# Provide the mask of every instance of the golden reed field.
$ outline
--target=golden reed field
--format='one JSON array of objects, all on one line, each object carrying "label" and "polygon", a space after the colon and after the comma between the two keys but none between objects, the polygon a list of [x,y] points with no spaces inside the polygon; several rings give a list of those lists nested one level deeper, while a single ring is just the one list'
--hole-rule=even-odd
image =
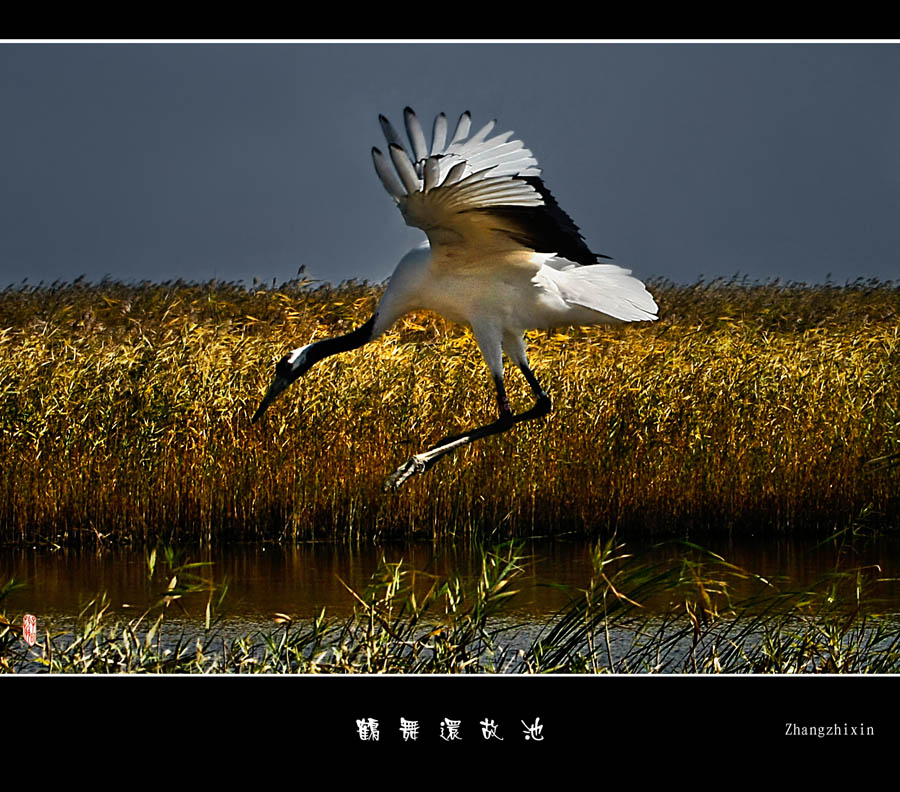
[{"label": "golden reed field", "polygon": [[[494,388],[471,333],[428,313],[408,316],[380,341],[324,361],[284,394],[256,425],[249,421],[271,379],[273,363],[292,347],[352,329],[370,316],[381,288],[356,282],[330,288],[296,280],[276,288],[215,283],[73,284],[7,287],[0,295],[0,537],[7,542],[55,542],[257,539],[553,535],[618,530],[619,535],[741,531],[828,532],[861,521],[897,527],[900,502],[900,285],[872,282],[813,287],[737,281],[684,285],[649,283],[661,309],[658,323],[531,333],[531,363],[555,403],[551,415],[466,447],[392,493],[381,490],[385,477],[410,456],[448,434],[495,420]],[[531,406],[530,391],[514,366],[508,373],[511,400],[517,412]]]}]

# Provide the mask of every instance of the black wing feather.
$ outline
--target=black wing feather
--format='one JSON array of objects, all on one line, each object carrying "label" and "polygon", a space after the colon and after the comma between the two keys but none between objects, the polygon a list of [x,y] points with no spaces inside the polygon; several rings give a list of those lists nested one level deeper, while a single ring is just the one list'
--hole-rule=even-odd
[{"label": "black wing feather", "polygon": [[497,228],[518,243],[538,252],[555,253],[569,260],[582,265],[598,264],[598,259],[609,259],[609,256],[594,253],[588,247],[578,228],[568,214],[562,210],[539,176],[517,177],[530,184],[539,194],[544,202],[544,206],[528,207],[521,206],[490,207],[468,210],[487,213],[502,217],[513,228]]}]

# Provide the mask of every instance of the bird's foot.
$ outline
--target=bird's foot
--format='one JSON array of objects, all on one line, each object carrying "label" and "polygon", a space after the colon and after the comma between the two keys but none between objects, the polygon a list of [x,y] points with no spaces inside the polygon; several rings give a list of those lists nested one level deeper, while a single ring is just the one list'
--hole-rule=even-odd
[{"label": "bird's foot", "polygon": [[416,455],[411,458],[386,479],[383,489],[386,491],[399,488],[404,482],[414,474],[426,472],[426,462],[421,455]]},{"label": "bird's foot", "polygon": [[471,429],[461,434],[444,438],[426,451],[412,457],[385,480],[383,489],[387,491],[398,488],[415,473],[423,473],[444,456],[476,440],[508,431],[517,423],[546,415],[551,410],[551,401],[543,391],[539,396],[537,403],[527,412],[517,415],[513,414],[511,410],[501,410],[499,418],[494,423]]}]

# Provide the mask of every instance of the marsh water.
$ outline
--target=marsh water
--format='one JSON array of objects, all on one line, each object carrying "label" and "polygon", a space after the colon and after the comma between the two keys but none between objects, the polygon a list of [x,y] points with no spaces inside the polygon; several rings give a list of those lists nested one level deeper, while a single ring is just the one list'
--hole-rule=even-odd
[{"label": "marsh water", "polygon": [[[416,590],[427,590],[431,581],[456,574],[468,580],[479,575],[482,554],[472,546],[417,544],[378,547],[329,544],[269,545],[234,545],[178,549],[178,563],[203,562],[188,571],[228,588],[221,614],[236,628],[271,626],[273,613],[284,613],[301,620],[314,617],[325,607],[327,615],[340,616],[351,613],[356,600],[350,590],[363,594],[382,560],[403,563],[403,568],[416,571]],[[12,578],[24,586],[11,592],[1,606],[11,618],[23,613],[34,613],[43,629],[63,628],[72,625],[83,607],[101,594],[107,594],[111,614],[131,618],[159,600],[170,580],[163,551],[157,551],[157,575],[148,577],[147,550],[119,549],[87,550],[38,548],[0,548],[0,586]],[[800,590],[838,571],[877,566],[874,576],[882,579],[874,593],[881,602],[882,612],[900,613],[900,541],[894,538],[852,543],[747,537],[741,539],[697,542],[735,565],[762,577],[781,590]],[[516,579],[517,595],[509,600],[504,615],[525,625],[543,623],[588,585],[593,570],[591,542],[558,540],[553,542],[526,542],[519,547],[524,573]],[[625,543],[625,551],[656,561],[686,552],[679,543],[643,544]],[[185,596],[179,603],[179,618],[201,624],[209,595],[201,592]]]}]

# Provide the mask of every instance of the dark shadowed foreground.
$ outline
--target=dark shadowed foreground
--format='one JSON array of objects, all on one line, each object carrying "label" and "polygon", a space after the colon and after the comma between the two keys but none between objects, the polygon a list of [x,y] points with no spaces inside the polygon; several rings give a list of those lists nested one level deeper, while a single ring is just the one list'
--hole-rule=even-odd
[{"label": "dark shadowed foreground", "polygon": [[[573,329],[529,334],[531,362],[554,402],[551,415],[460,450],[392,494],[382,492],[384,477],[410,456],[441,437],[494,418],[494,387],[469,332],[426,313],[407,318],[377,343],[324,361],[253,425],[249,421],[266,387],[273,361],[298,344],[349,331],[370,316],[380,288],[352,282],[332,289],[294,281],[276,289],[228,284],[106,284],[9,287],[0,294],[0,537],[11,542],[349,538],[356,537],[553,534],[610,530],[654,535],[691,529],[814,532],[846,528],[863,515],[868,524],[897,526],[900,489],[900,287],[885,282],[813,287],[735,282],[692,285],[648,284],[660,306],[660,321],[652,325]],[[512,372],[508,394],[515,410],[531,403],[527,383]]]}]

